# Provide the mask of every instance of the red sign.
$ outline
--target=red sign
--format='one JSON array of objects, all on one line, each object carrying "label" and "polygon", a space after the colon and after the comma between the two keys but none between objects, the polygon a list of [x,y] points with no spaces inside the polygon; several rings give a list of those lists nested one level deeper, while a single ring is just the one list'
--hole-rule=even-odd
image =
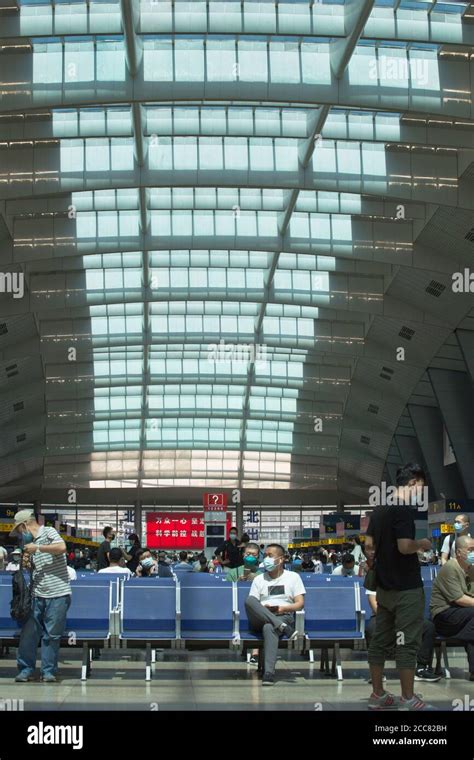
[{"label": "red sign", "polygon": [[206,511],[223,511],[227,506],[227,494],[223,493],[204,493],[203,496],[203,505]]},{"label": "red sign", "polygon": [[[153,549],[182,549],[203,550],[205,543],[205,526],[203,513],[180,513],[146,512],[146,525],[147,547]],[[227,518],[226,539],[231,526],[231,518],[228,514]]]}]

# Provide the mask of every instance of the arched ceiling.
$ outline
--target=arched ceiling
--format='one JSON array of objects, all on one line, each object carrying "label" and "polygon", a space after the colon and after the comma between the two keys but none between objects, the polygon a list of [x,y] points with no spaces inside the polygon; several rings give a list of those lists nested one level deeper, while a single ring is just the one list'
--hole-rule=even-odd
[{"label": "arched ceiling", "polygon": [[471,264],[474,243],[473,136],[473,14],[472,3],[409,0],[267,1],[30,2],[0,1],[0,377],[0,497],[26,497],[71,487],[165,489],[239,488],[252,493],[274,490],[274,501],[310,491],[314,505],[364,501],[370,484],[380,479],[400,417],[433,357],[473,306],[473,294],[452,292],[452,274]]}]

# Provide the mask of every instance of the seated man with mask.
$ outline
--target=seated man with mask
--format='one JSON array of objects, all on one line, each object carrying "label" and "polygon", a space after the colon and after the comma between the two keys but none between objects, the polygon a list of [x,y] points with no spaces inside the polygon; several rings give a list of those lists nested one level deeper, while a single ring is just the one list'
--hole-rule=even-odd
[{"label": "seated man with mask", "polygon": [[332,576],[349,576],[358,575],[359,567],[360,566],[356,565],[354,555],[348,553],[343,556],[342,560],[342,564],[333,569]]},{"label": "seated man with mask", "polygon": [[[243,554],[243,558],[244,564],[238,567],[228,570],[226,574],[226,580],[233,582],[252,582],[256,575],[263,573],[263,569],[259,569],[259,560],[260,548],[258,544],[249,541],[245,547]],[[250,657],[249,664],[254,665],[258,665],[258,649],[253,649]]]},{"label": "seated man with mask", "polygon": [[267,686],[272,685],[276,682],[274,674],[277,655],[279,638],[285,635],[291,640],[297,636],[294,628],[295,612],[303,609],[305,589],[299,573],[289,571],[284,569],[285,552],[282,546],[278,544],[269,544],[266,549],[263,563],[265,572],[254,579],[245,605],[248,618],[251,629],[256,632],[262,632],[264,641],[264,670],[262,685]]},{"label": "seated man with mask", "polygon": [[474,682],[474,538],[465,535],[456,539],[455,557],[447,561],[439,571],[433,583],[430,605],[430,611],[437,633],[445,637],[453,637],[462,641],[467,653],[470,673],[469,680]]},{"label": "seated man with mask", "polygon": [[259,568],[259,564],[258,560],[259,556],[259,545],[250,541],[246,546],[243,553],[243,560],[244,564],[234,568],[230,569],[226,572],[226,579],[232,582],[236,582],[240,580],[245,581],[253,581],[257,574],[261,574],[263,570]]},{"label": "seated man with mask", "polygon": [[158,576],[159,572],[158,563],[154,559],[151,553],[148,549],[144,548],[138,554],[138,563],[135,575],[138,577],[143,577]]}]

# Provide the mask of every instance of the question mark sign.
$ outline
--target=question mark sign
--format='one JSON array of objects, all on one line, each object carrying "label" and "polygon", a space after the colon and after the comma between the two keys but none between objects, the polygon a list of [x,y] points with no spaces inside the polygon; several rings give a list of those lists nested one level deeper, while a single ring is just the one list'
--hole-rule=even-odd
[{"label": "question mark sign", "polygon": [[217,494],[213,494],[212,497],[215,506],[218,502],[219,498]]}]

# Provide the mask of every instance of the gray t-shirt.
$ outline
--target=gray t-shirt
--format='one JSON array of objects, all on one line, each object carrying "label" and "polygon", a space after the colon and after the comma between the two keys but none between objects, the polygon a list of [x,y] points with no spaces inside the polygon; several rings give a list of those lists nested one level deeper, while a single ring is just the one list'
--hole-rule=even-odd
[{"label": "gray t-shirt", "polygon": [[[54,555],[38,551],[32,554],[33,578],[33,597],[51,598],[63,596],[71,594],[71,589],[67,569],[66,554]],[[34,542],[37,545],[48,545],[64,541],[54,528],[42,526]]]}]

